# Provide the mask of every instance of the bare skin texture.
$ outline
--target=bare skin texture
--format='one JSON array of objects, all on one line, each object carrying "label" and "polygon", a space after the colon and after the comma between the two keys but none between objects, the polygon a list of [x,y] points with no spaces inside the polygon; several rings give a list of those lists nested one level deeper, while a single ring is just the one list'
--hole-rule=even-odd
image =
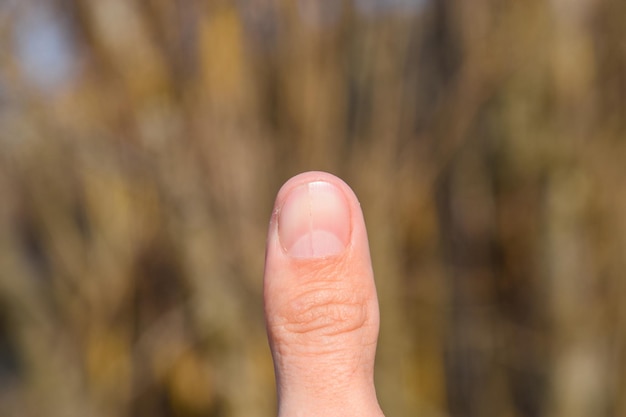
[{"label": "bare skin texture", "polygon": [[279,417],[384,417],[377,400],[373,380],[374,360],[379,327],[379,309],[371,265],[367,235],[362,213],[358,200],[348,185],[333,175],[321,172],[308,172],[296,176],[285,183],[278,193],[268,231],[264,287],[265,312],[269,341],[275,366]]}]

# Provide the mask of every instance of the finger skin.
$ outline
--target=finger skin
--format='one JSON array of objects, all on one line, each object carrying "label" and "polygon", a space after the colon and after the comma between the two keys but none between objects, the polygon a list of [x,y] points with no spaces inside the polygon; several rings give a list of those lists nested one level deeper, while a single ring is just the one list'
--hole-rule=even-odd
[{"label": "finger skin", "polygon": [[[364,220],[358,200],[349,186],[333,175],[321,172],[306,172],[287,181],[278,194],[269,227],[264,280],[264,295],[267,332],[274,361],[279,402],[279,417],[331,416],[382,416],[376,397],[373,380],[373,369],[379,325],[379,311]],[[279,234],[281,210],[287,198],[298,188],[316,181],[326,182],[338,188],[345,198],[349,224],[349,238],[345,249],[339,253],[323,257],[302,258],[291,256],[282,244]]]}]

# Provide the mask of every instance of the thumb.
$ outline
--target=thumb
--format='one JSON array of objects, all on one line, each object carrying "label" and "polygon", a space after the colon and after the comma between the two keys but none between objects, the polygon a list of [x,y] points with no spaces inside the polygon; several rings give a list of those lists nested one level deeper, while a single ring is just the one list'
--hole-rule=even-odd
[{"label": "thumb", "polygon": [[278,417],[343,416],[382,417],[373,383],[373,370],[379,323],[379,312],[364,221],[358,200],[350,188],[335,176],[320,172],[308,172],[290,179],[278,193],[268,233],[264,287],[265,311],[269,340],[275,367],[279,406]]}]

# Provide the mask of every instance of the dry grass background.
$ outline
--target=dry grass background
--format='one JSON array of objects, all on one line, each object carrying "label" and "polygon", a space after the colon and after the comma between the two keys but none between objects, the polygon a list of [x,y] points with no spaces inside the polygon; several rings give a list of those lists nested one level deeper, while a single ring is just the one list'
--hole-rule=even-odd
[{"label": "dry grass background", "polygon": [[[265,233],[274,195],[284,180],[307,169],[329,170],[345,179],[359,195],[368,225],[382,315],[376,378],[380,401],[388,417],[626,416],[626,192],[626,3],[619,0],[563,0],[518,2],[441,0],[420,3],[419,12],[397,9],[365,14],[349,2],[277,0],[202,0],[6,1],[0,5],[0,413],[3,417],[214,416],[270,417],[275,411],[273,372],[263,326],[261,288]],[[61,69],[46,66],[46,36],[65,48]],[[53,22],[56,29],[33,41],[39,22]]]}]

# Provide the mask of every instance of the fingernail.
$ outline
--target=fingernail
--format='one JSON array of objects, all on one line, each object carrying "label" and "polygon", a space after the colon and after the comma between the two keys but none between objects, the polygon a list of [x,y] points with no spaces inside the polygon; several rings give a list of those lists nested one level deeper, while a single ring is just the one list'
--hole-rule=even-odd
[{"label": "fingernail", "polygon": [[314,181],[294,188],[287,196],[279,212],[278,219],[278,227],[279,239],[286,253],[295,258],[321,258],[336,255],[342,253],[349,243],[351,227],[350,220],[350,210],[345,196],[341,190],[330,183],[323,181]]}]

